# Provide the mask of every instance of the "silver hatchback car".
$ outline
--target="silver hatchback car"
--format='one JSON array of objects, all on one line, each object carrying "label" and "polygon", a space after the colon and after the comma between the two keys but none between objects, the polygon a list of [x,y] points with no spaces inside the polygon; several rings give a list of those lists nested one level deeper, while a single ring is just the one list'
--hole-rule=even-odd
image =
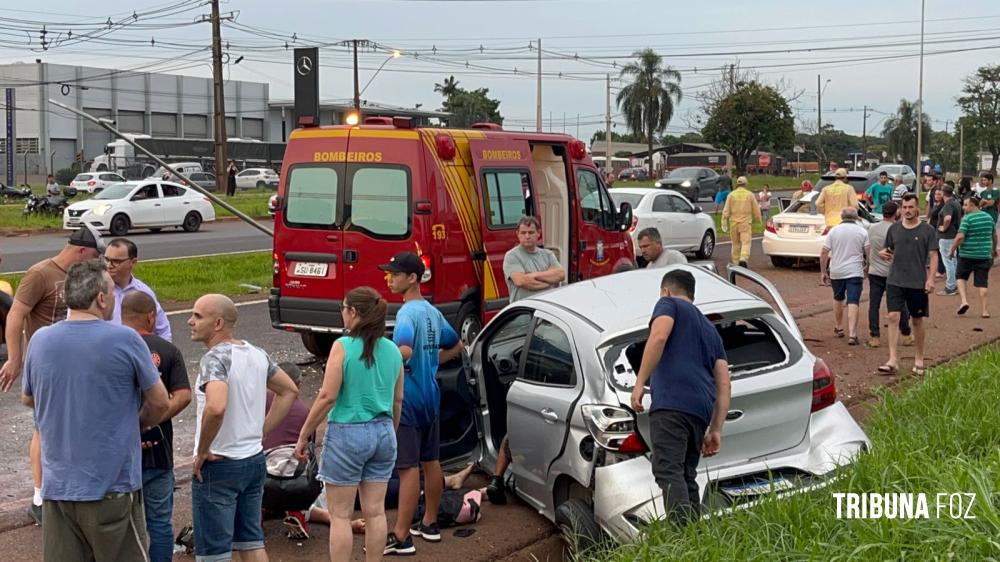
[{"label": "silver hatchback car", "polygon": [[[513,460],[509,484],[517,495],[562,529],[588,541],[607,536],[622,542],[635,537],[644,526],[664,513],[661,492],[653,479],[650,461],[648,414],[636,415],[628,406],[664,269],[632,271],[569,285],[507,306],[482,331],[471,346],[470,401],[476,402],[480,463],[491,468],[504,435],[508,435]],[[727,352],[732,378],[732,402],[723,431],[722,449],[718,455],[702,460],[697,476],[704,503],[716,512],[746,505],[772,491],[791,493],[823,485],[838,467],[849,463],[870,445],[867,437],[837,398],[834,377],[823,361],[809,352],[784,301],[770,282],[747,269],[732,267],[729,281],[704,268],[680,264],[696,277],[695,305],[717,326]],[[739,279],[752,282],[774,302],[778,312],[763,299],[735,284]],[[460,378],[452,378],[444,384],[461,385]]]}]

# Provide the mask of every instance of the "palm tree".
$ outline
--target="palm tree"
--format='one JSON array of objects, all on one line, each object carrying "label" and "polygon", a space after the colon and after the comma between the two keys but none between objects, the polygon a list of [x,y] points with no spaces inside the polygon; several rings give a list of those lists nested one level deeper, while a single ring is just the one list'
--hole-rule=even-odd
[{"label": "palm tree", "polygon": [[434,88],[434,92],[439,93],[447,99],[457,92],[459,88],[458,89],[459,80],[458,82],[453,75],[445,79],[443,84],[441,83],[435,83]]},{"label": "palm tree", "polygon": [[[888,144],[890,153],[900,158],[905,162],[914,163],[910,158],[915,158],[917,154],[916,140],[917,134],[917,112],[916,103],[902,98],[896,113],[886,119],[883,129],[883,135]],[[924,138],[929,140],[931,130],[928,116],[925,112],[922,116],[923,126],[922,124]],[[915,170],[920,167],[920,162],[916,162]]]},{"label": "palm tree", "polygon": [[654,139],[665,131],[674,113],[675,104],[679,103],[682,97],[682,91],[680,87],[681,75],[670,66],[663,66],[663,58],[650,48],[632,53],[637,60],[626,65],[620,72],[620,78],[627,79],[630,83],[621,89],[616,98],[617,106],[624,114],[628,128],[646,139],[649,152],[649,171],[650,179],[654,177],[652,152]]}]

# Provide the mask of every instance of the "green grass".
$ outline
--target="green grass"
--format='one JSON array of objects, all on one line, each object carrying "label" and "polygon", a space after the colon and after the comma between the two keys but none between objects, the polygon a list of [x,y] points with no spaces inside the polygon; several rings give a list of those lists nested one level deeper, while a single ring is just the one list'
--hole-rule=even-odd
[{"label": "green grass", "polygon": [[[38,214],[23,215],[24,201],[0,206],[0,231],[58,229],[62,227],[62,216]],[[255,218],[267,217],[267,201],[274,192],[268,191],[249,190],[244,192],[239,192],[233,197],[224,199],[239,210]],[[213,202],[217,217],[229,217],[233,214]],[[82,193],[71,200],[71,204],[91,198],[90,194]]]},{"label": "green grass", "polygon": [[[641,560],[997,560],[1000,556],[1000,513],[995,499],[1000,478],[1000,411],[994,403],[1000,392],[1000,345],[991,345],[963,359],[931,370],[925,379],[900,391],[882,390],[881,403],[865,426],[874,449],[842,473],[842,478],[826,489],[781,500],[770,500],[749,510],[697,523],[679,531],[664,523],[654,523],[636,543],[617,548],[590,552],[583,559],[624,561]],[[838,520],[833,492],[927,493],[931,518],[907,520],[868,519]],[[976,519],[936,518],[935,493],[976,493],[971,513]]]},{"label": "green grass", "polygon": [[[247,294],[247,289],[238,285],[245,283],[261,287],[264,294],[271,285],[272,279],[272,264],[270,252],[255,252],[244,254],[198,258],[190,258],[153,262],[140,262],[132,273],[151,287],[160,302],[183,301],[192,301],[207,293],[218,293],[230,295]],[[15,289],[20,281],[22,275],[17,275],[9,280]]]},{"label": "green grass", "polygon": [[[763,184],[767,183],[772,191],[779,190],[798,189],[802,181],[807,180],[811,181],[815,185],[819,179],[819,174],[803,174],[798,178],[791,176],[753,175],[747,176],[748,180],[748,188],[752,191],[758,191],[762,188]],[[653,187],[656,180],[648,180],[644,181],[615,181],[614,187]]]}]

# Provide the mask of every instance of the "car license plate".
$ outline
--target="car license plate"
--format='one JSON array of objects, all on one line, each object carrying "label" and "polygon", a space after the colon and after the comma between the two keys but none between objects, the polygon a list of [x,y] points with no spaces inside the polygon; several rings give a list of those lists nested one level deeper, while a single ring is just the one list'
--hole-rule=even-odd
[{"label": "car license plate", "polygon": [[808,225],[789,225],[789,231],[793,233],[808,233],[810,229]]},{"label": "car license plate", "polygon": [[785,491],[794,488],[796,485],[782,477],[778,476],[771,480],[760,480],[753,482],[730,486],[722,486],[721,490],[731,497],[737,497],[756,496],[767,493],[772,491],[777,492]]},{"label": "car license plate", "polygon": [[321,277],[325,277],[328,270],[328,263],[303,262],[299,262],[295,264],[294,271],[294,275],[298,276]]}]

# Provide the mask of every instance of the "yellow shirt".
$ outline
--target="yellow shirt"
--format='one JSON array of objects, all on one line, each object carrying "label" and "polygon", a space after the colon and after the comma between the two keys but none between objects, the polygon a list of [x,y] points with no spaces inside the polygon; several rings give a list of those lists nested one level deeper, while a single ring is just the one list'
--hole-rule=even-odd
[{"label": "yellow shirt", "polygon": [[857,196],[853,187],[839,180],[823,188],[816,202],[816,207],[818,212],[824,214],[827,226],[834,226],[841,223],[841,212],[845,207],[857,207]]},{"label": "yellow shirt", "polygon": [[751,224],[754,218],[757,222],[761,222],[761,213],[759,205],[754,194],[744,187],[739,187],[732,192],[727,198],[723,211],[722,223],[731,225],[740,224]]}]

